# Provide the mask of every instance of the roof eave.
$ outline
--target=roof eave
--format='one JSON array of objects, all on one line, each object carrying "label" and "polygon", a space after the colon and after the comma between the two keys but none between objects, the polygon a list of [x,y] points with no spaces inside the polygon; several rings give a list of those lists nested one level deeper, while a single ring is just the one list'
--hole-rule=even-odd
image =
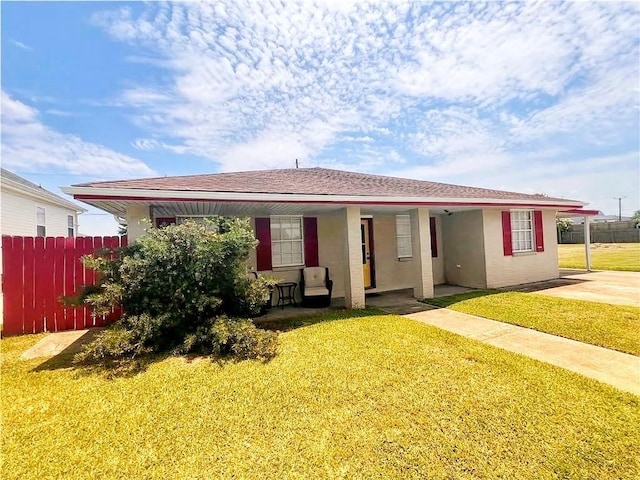
[{"label": "roof eave", "polygon": [[516,199],[494,198],[434,197],[392,196],[311,194],[214,192],[206,191],[162,190],[115,188],[103,188],[75,186],[62,188],[63,192],[73,195],[75,199],[83,201],[92,200],[111,200],[118,199],[126,201],[207,201],[230,202],[257,202],[339,204],[422,205],[517,206],[532,206],[554,208],[580,208],[587,203],[574,200],[556,199]]},{"label": "roof eave", "polygon": [[78,213],[83,213],[89,211],[83,207],[61,197],[47,190],[40,191],[25,185],[3,177],[2,180],[2,187],[20,194],[28,196],[44,202],[52,203],[58,206],[73,210],[74,210]]}]

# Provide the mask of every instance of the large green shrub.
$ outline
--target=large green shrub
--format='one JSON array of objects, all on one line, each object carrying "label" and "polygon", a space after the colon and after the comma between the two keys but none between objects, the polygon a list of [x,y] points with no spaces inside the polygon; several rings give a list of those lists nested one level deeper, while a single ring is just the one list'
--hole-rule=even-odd
[{"label": "large green shrub", "polygon": [[85,264],[97,270],[101,279],[98,285],[90,286],[82,297],[99,315],[120,304],[125,313],[115,326],[98,337],[78,359],[82,361],[132,356],[142,353],[167,351],[232,354],[245,358],[269,358],[275,354],[276,338],[274,334],[257,329],[250,321],[236,319],[258,314],[269,299],[270,290],[275,280],[262,277],[252,281],[247,280],[246,260],[257,242],[247,220],[218,218],[204,223],[187,222],[158,229],[152,229],[130,246],[123,248],[115,259],[108,255],[85,257]]}]

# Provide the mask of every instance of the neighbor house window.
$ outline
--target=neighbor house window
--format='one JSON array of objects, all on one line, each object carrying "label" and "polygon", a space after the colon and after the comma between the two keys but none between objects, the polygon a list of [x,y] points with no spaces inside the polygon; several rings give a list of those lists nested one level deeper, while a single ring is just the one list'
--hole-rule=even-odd
[{"label": "neighbor house window", "polygon": [[45,207],[36,207],[36,223],[37,231],[36,233],[38,237],[46,237],[46,226]]},{"label": "neighbor house window", "polygon": [[533,210],[511,210],[510,214],[511,216],[512,244],[514,253],[519,252],[530,252],[534,251],[534,243],[533,236],[534,232],[533,227]]},{"label": "neighbor house window", "polygon": [[67,216],[68,222],[68,237],[74,237],[75,235],[75,228],[74,217],[73,215],[69,215]]},{"label": "neighbor house window", "polygon": [[412,257],[412,249],[411,226],[410,215],[396,215],[396,226],[397,248],[397,254],[398,258],[408,258]]},{"label": "neighbor house window", "polygon": [[303,221],[302,216],[272,216],[270,220],[272,259],[272,267],[295,266],[304,265],[303,225]]}]

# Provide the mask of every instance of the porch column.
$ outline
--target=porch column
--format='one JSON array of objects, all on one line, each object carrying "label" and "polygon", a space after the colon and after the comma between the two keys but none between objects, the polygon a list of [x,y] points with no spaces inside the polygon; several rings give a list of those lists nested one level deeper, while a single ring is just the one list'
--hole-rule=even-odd
[{"label": "porch column", "polygon": [[127,225],[127,234],[129,243],[133,243],[136,239],[145,234],[146,231],[151,225],[150,205],[146,204],[132,204],[127,207],[126,217]]},{"label": "porch column", "polygon": [[590,217],[585,215],[584,220],[584,241],[585,249],[586,267],[587,271],[591,271],[591,265],[590,242]]},{"label": "porch column", "polygon": [[410,211],[411,226],[412,252],[414,267],[413,275],[414,297],[419,299],[424,298],[432,298],[434,294],[432,265],[430,235],[429,209],[425,208],[418,208]]},{"label": "porch column", "polygon": [[344,207],[342,211],[344,222],[344,243],[345,247],[344,251],[345,279],[344,285],[345,293],[345,307],[349,309],[361,309],[365,307],[365,295],[363,271],[362,256],[361,226],[360,207],[356,206]]}]

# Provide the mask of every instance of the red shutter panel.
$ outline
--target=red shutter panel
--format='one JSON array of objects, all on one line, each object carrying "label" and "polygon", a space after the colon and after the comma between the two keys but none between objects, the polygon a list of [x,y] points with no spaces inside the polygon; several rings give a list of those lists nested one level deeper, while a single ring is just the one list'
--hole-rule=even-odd
[{"label": "red shutter panel", "polygon": [[157,228],[161,228],[166,226],[171,225],[176,223],[176,218],[174,217],[157,217],[155,220],[155,225]]},{"label": "red shutter panel", "polygon": [[512,247],[512,239],[511,222],[511,218],[510,211],[502,211],[502,224],[503,246],[503,251],[505,256],[509,256],[513,254]]},{"label": "red shutter panel", "polygon": [[435,258],[436,257],[438,256],[437,243],[436,221],[436,217],[430,217],[430,229],[431,251],[431,256]]},{"label": "red shutter panel", "polygon": [[270,218],[255,218],[255,229],[256,237],[259,243],[256,249],[257,263],[257,270],[260,271],[272,270],[271,238],[270,225]]},{"label": "red shutter panel", "polygon": [[317,217],[303,217],[304,239],[305,265],[309,267],[319,266],[318,246],[317,225]]},{"label": "red shutter panel", "polygon": [[536,210],[534,213],[535,242],[535,252],[543,252],[544,250],[543,220],[542,215],[542,211]]}]

